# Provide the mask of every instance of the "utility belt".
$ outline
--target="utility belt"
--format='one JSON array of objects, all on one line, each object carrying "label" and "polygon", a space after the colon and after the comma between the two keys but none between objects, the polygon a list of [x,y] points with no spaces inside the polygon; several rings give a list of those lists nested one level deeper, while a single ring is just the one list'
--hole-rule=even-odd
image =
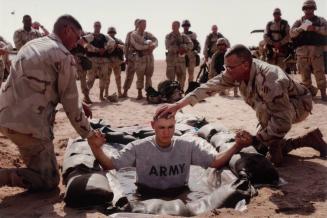
[{"label": "utility belt", "polygon": [[142,57],[148,55],[152,55],[152,51],[148,50],[144,50],[140,51],[141,50],[137,50],[134,52],[137,56]]}]

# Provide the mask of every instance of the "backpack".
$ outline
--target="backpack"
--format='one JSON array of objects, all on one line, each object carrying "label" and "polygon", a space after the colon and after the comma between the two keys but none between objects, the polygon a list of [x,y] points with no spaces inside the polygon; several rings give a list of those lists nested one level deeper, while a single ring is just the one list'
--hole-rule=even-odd
[{"label": "backpack", "polygon": [[180,85],[178,81],[174,81],[166,80],[164,81],[159,83],[158,88],[158,92],[160,93],[161,99],[163,102],[167,102],[171,103],[175,102],[179,100],[183,97],[183,92]]},{"label": "backpack", "polygon": [[161,103],[161,97],[159,92],[154,89],[154,88],[150,86],[151,87],[146,88],[146,98],[148,102],[148,103],[153,104],[157,104]]},{"label": "backpack", "polygon": [[205,83],[207,82],[209,78],[208,79],[209,74],[208,71],[208,67],[205,62],[204,64],[201,65],[200,70],[197,76],[196,81],[193,81],[189,82],[187,90],[186,89],[185,94],[187,94],[191,92],[200,86],[201,83]]}]

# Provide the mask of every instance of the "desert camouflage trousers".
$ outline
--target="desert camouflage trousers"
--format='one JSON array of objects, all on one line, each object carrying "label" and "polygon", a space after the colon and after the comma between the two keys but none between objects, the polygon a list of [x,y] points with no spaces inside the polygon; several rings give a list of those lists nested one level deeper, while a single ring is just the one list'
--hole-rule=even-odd
[{"label": "desert camouflage trousers", "polygon": [[166,76],[168,80],[175,81],[176,78],[180,84],[183,91],[185,83],[186,77],[186,69],[185,58],[183,57],[181,61],[179,57],[175,59],[167,58],[166,63],[167,63]]},{"label": "desert camouflage trousers", "polygon": [[297,60],[297,68],[302,78],[302,82],[305,86],[309,88],[312,86],[311,73],[313,73],[315,77],[317,85],[317,87],[321,90],[326,89],[326,79],[325,74],[324,63],[323,50],[324,50],[323,46],[302,46],[298,48],[297,48],[296,52]]},{"label": "desert camouflage trousers", "polygon": [[126,90],[130,89],[131,86],[133,81],[136,70],[135,59],[135,55],[130,55],[128,59],[126,71],[126,76],[125,81],[123,87],[124,90]]},{"label": "desert camouflage trousers", "polygon": [[116,80],[117,91],[120,96],[121,92],[121,65],[122,61],[120,60],[112,60],[114,61],[110,61],[108,65],[108,73],[109,74],[105,75],[104,82],[105,95],[107,98],[108,94],[108,91],[110,83],[110,79],[112,72],[114,72],[115,82]]},{"label": "desert camouflage trousers", "polygon": [[151,86],[152,86],[152,78],[154,70],[154,59],[153,55],[144,55],[144,56],[136,58],[135,66],[136,68],[136,73],[137,77],[136,86],[137,89],[143,89],[145,86],[145,89]]},{"label": "desert camouflage trousers", "polygon": [[14,143],[16,144],[20,153],[22,159],[26,166],[26,168],[22,168],[0,169],[0,187],[5,185],[15,187],[21,187],[36,191],[45,191],[50,190],[56,188],[59,183],[60,179],[56,158],[54,151],[54,146],[52,141],[46,141],[39,139],[34,138],[26,134],[22,134],[12,130],[6,128],[0,127],[0,132],[7,137]]},{"label": "desert camouflage trousers", "polygon": [[104,80],[108,79],[108,59],[106,58],[98,58],[93,57],[89,59],[92,61],[92,67],[87,73],[87,86],[89,90],[93,87],[94,83],[95,80],[98,75],[99,78],[99,85],[100,89],[104,89],[106,81]]},{"label": "desert camouflage trousers", "polygon": [[84,96],[89,94],[89,88],[88,90],[86,79],[87,71],[81,69],[81,67],[78,67],[77,70],[78,77],[80,81],[80,84],[81,90],[84,95]]},{"label": "desert camouflage trousers", "polygon": [[[289,115],[292,123],[290,123],[286,126],[273,126],[278,124],[273,123],[269,123],[271,120],[271,114],[275,113],[274,114],[274,116],[276,116],[276,112],[270,111],[265,104],[258,104],[256,108],[256,115],[260,125],[260,128],[265,128],[269,125],[270,125],[272,129],[279,129],[283,132],[284,128],[285,129],[289,130],[292,124],[301,122],[302,121],[307,118],[311,111],[313,106],[312,101],[312,97],[309,91],[308,92],[305,96],[302,96],[296,99],[290,99],[290,101],[292,105],[291,111],[288,112]],[[282,143],[286,140],[283,139],[284,135],[285,137],[284,133],[279,134],[281,135],[274,135],[277,137],[272,137],[272,141],[266,141],[263,143],[267,146],[272,146],[277,143]],[[279,113],[285,113],[285,111],[281,112]]]},{"label": "desert camouflage trousers", "polygon": [[191,53],[190,51],[187,55],[188,60],[188,64],[186,68],[187,68],[188,78],[188,82],[190,82],[194,80],[194,70],[196,66],[196,57],[193,51]]}]

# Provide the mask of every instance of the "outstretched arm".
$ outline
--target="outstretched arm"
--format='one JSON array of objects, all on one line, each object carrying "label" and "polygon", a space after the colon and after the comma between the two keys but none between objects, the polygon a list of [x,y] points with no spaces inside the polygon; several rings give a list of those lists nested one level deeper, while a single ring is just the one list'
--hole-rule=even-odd
[{"label": "outstretched arm", "polygon": [[235,137],[235,144],[230,148],[225,151],[222,152],[217,154],[216,157],[212,163],[210,167],[215,168],[220,168],[227,164],[231,158],[234,154],[239,152],[242,148],[246,147],[252,144],[252,135],[246,131],[241,131],[237,133]]},{"label": "outstretched arm", "polygon": [[113,162],[111,158],[112,157],[107,156],[104,152],[102,148],[102,144],[100,143],[91,143],[89,142],[91,149],[95,157],[100,164],[104,170],[109,170],[114,169]]}]

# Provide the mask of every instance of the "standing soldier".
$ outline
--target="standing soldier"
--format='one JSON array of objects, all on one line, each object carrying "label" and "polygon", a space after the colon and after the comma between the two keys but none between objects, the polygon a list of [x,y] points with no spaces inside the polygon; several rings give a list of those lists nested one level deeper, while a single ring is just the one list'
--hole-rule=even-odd
[{"label": "standing soldier", "polygon": [[[208,78],[211,79],[216,76],[220,74],[225,70],[224,63],[224,56],[227,50],[230,46],[229,47],[230,44],[228,40],[224,38],[220,38],[217,40],[216,47],[217,47],[216,51],[213,55],[212,57],[212,61],[210,65]],[[236,85],[233,90],[234,90],[234,97],[239,97],[238,92],[238,88]],[[224,91],[220,91],[219,93],[221,96],[226,94],[224,89]]]},{"label": "standing soldier", "polygon": [[[144,82],[145,84],[145,89],[153,85],[151,80],[154,70],[154,62],[153,51],[158,45],[158,40],[154,35],[150,33],[145,31],[146,27],[146,20],[140,18],[137,30],[131,34],[131,45],[132,49],[136,52],[136,62],[135,60],[137,79],[136,86],[138,90],[138,94],[137,99],[143,99],[142,90],[144,87]],[[145,83],[144,81],[145,76]]]},{"label": "standing soldier", "polygon": [[111,40],[114,44],[114,41],[100,32],[101,28],[101,24],[98,20],[94,24],[94,30],[93,34],[85,36],[91,38],[90,43],[86,46],[87,52],[87,57],[89,57],[92,63],[92,67],[87,73],[87,84],[89,91],[93,86],[93,85],[97,75],[99,78],[100,94],[99,98],[102,102],[105,100],[103,95],[105,86],[105,79],[108,78],[108,59],[106,50],[108,45],[113,45],[109,43]]},{"label": "standing soldier", "polygon": [[71,123],[74,128],[82,138],[87,138],[89,144],[102,144],[104,141],[100,133],[93,131],[79,103],[78,92],[75,79],[76,71],[74,59],[70,52],[80,37],[82,28],[78,21],[70,15],[65,15],[58,18],[54,25],[54,32],[47,37],[43,37],[32,41],[25,46],[18,52],[17,56],[13,61],[10,70],[10,76],[4,88],[0,94],[0,132],[16,144],[23,160],[26,166],[22,168],[0,169],[0,186],[22,187],[35,191],[48,191],[56,188],[60,180],[60,176],[53,143],[53,125],[55,117],[55,109],[57,104],[61,103]]},{"label": "standing soldier", "polygon": [[264,35],[264,39],[268,53],[268,63],[270,63],[276,65],[280,67],[285,71],[286,67],[284,60],[287,57],[288,45],[290,39],[289,34],[290,27],[287,21],[283,19],[281,19],[281,11],[279,8],[275,8],[273,12],[274,20],[267,23]]},{"label": "standing soldier", "polygon": [[216,50],[216,43],[219,38],[224,38],[224,37],[219,31],[218,33],[218,29],[217,25],[213,25],[211,30],[213,31],[211,33],[207,35],[205,42],[203,53],[205,58],[206,63],[207,62],[209,58],[213,57],[212,56]]},{"label": "standing soldier", "polygon": [[1,85],[4,78],[4,73],[6,68],[6,64],[8,56],[8,52],[12,50],[13,49],[11,44],[7,41],[1,36],[0,37],[0,87],[1,89]]},{"label": "standing soldier", "polygon": [[91,104],[92,102],[89,96],[89,88],[87,87],[86,78],[87,70],[82,62],[82,57],[86,58],[85,55],[86,55],[86,51],[85,47],[87,44],[88,43],[86,39],[82,37],[78,42],[75,48],[72,49],[71,52],[75,57],[77,64],[77,75],[80,81],[80,84],[81,90],[84,96],[83,101],[84,102],[88,104]]},{"label": "standing soldier", "polygon": [[166,75],[167,79],[174,81],[176,77],[181,86],[182,90],[183,90],[185,84],[186,74],[186,62],[185,57],[186,53],[192,50],[193,44],[191,40],[188,36],[183,33],[179,33],[180,24],[179,20],[172,23],[172,32],[166,35],[165,40],[165,45],[167,50],[166,57],[167,66]]},{"label": "standing soldier", "polygon": [[16,48],[18,50],[29,41],[33,40],[33,39],[41,37],[42,35],[39,31],[32,28],[32,19],[30,15],[24,15],[23,18],[23,28],[19,29],[14,32],[13,40]]},{"label": "standing soldier", "polygon": [[[290,34],[294,42],[297,47],[296,51],[297,61],[297,65],[298,71],[301,73],[303,85],[307,86],[314,97],[317,93],[318,89],[320,90],[322,100],[327,102],[326,89],[326,79],[324,73],[324,66],[323,51],[324,47],[327,43],[326,39],[327,31],[327,22],[323,17],[319,17],[314,14],[314,11],[317,9],[315,1],[311,0],[306,0],[303,4],[302,8],[304,15],[301,19],[297,20],[293,25],[291,29]],[[311,80],[311,73],[313,73],[315,77],[318,88],[314,87]]]},{"label": "standing soldier", "polygon": [[111,47],[113,48],[108,48],[109,58],[109,69],[108,80],[106,80],[105,87],[105,97],[108,97],[108,92],[110,81],[110,79],[112,71],[114,72],[115,79],[117,87],[118,93],[118,97],[122,97],[121,86],[121,65],[124,61],[124,50],[123,52],[124,47],[124,43],[119,39],[115,37],[115,36],[117,32],[115,27],[109,27],[107,32],[109,35],[115,42],[114,46]]},{"label": "standing soldier", "polygon": [[[128,97],[128,91],[130,88],[133,81],[134,75],[136,70],[135,69],[135,61],[136,55],[131,48],[131,44],[130,37],[132,33],[135,30],[133,30],[129,32],[128,32],[126,37],[124,49],[125,58],[126,60],[125,61],[126,65],[127,63],[126,76],[123,88],[124,90],[123,97]],[[138,25],[139,19],[136,19],[134,22],[135,29],[136,31]]]},{"label": "standing soldier", "polygon": [[200,49],[201,50],[199,42],[198,42],[196,33],[189,30],[189,29],[191,25],[189,20],[185,20],[182,22],[182,26],[184,30],[183,33],[189,37],[192,41],[193,42],[193,46],[192,50],[188,51],[186,55],[186,61],[187,59],[186,65],[188,73],[188,82],[190,82],[194,80],[194,69],[197,65],[197,60],[195,59],[199,58],[198,53],[200,53]]}]

